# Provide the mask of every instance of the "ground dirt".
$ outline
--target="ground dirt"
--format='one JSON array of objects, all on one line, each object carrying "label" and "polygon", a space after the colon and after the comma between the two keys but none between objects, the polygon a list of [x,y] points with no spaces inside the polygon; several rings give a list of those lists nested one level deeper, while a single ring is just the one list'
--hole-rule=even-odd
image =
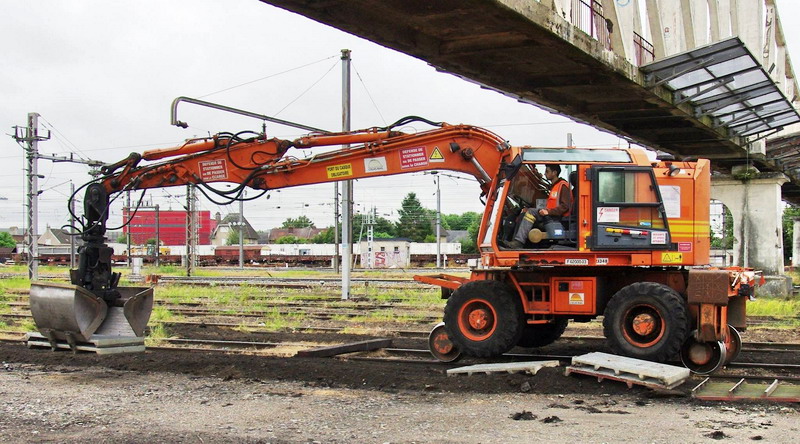
[{"label": "ground dirt", "polygon": [[[151,350],[141,355],[108,356],[28,349],[19,344],[0,344],[0,442],[265,442],[424,443],[589,442],[748,442],[755,439],[770,442],[795,442],[800,424],[799,404],[709,403],[692,400],[689,391],[702,380],[697,377],[669,393],[581,376],[564,376],[563,368],[545,368],[536,375],[504,374],[446,377],[445,369],[476,362],[468,360],[454,364],[369,361],[340,358],[307,358]],[[338,343],[370,339],[360,335],[285,333],[247,333],[229,329],[188,327],[171,333],[181,337],[322,343]],[[781,330],[745,332],[744,340],[798,342],[797,332]],[[601,346],[572,340],[541,349],[541,354],[602,350]],[[597,336],[597,327],[574,325],[565,334]],[[424,340],[394,338],[394,347],[424,348]],[[742,360],[758,360],[743,353]]]}]

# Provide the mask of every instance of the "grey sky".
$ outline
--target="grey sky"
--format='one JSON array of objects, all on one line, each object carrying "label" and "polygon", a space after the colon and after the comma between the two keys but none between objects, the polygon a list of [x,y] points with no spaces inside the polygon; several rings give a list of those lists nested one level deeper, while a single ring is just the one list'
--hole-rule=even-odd
[{"label": "grey sky", "polygon": [[[452,123],[467,123],[489,128],[516,145],[558,146],[565,144],[568,132],[580,146],[615,146],[623,142],[613,136],[513,100],[435,70],[423,62],[254,0],[90,1],[62,1],[4,0],[0,28],[0,39],[4,44],[0,74],[0,123],[7,134],[14,125],[25,125],[27,112],[40,112],[44,126],[53,129],[52,140],[39,144],[41,153],[65,155],[70,152],[111,163],[134,151],[179,144],[183,139],[223,131],[259,130],[259,121],[189,106],[182,107],[179,116],[190,124],[189,130],[169,126],[169,105],[175,97],[186,95],[335,131],[341,128],[341,84],[340,49],[353,50],[352,128],[384,125],[409,114]],[[307,215],[320,227],[333,224],[333,188],[330,184],[271,192],[272,198],[246,204],[245,215],[258,230],[277,226],[288,217]],[[396,209],[407,192],[415,191],[425,206],[435,208],[435,187],[430,176],[404,175],[356,182],[357,211],[376,206],[382,215]],[[84,166],[40,161],[41,188],[45,190],[40,197],[40,233],[46,224],[58,227],[67,221],[66,204],[70,180],[79,185],[90,179]],[[5,166],[0,178],[0,227],[23,226],[23,151],[9,136],[0,137],[0,159]],[[476,184],[447,178],[442,180],[443,212],[481,211]],[[799,7],[795,1],[780,0],[778,4],[791,55],[800,44],[796,23]],[[147,195],[164,208],[180,209],[184,201],[184,187],[149,191]],[[267,127],[269,136],[294,139],[300,131],[272,125]],[[201,200],[200,208],[216,212],[238,211],[238,204],[228,209]],[[120,222],[121,205],[112,210],[112,225]],[[262,80],[222,92],[210,94],[258,79]],[[405,129],[410,131],[426,129],[422,125]]]}]

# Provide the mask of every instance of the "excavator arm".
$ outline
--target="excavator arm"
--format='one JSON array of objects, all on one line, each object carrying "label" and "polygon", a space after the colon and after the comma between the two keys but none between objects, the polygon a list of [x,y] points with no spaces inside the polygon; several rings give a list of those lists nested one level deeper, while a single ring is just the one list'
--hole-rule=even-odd
[{"label": "excavator arm", "polygon": [[[84,226],[81,235],[85,243],[80,252],[79,269],[72,272],[72,283],[88,290],[110,304],[120,297],[115,288],[120,276],[111,271],[111,248],[104,244],[109,202],[114,195],[121,192],[194,184],[209,198],[238,199],[245,187],[264,191],[303,185],[417,172],[437,169],[457,171],[474,175],[486,195],[502,164],[510,162],[509,145],[501,138],[490,131],[472,126],[441,124],[436,128],[413,134],[406,134],[386,128],[376,128],[340,133],[313,134],[293,140],[270,138],[258,133],[219,134],[210,138],[191,140],[178,147],[134,153],[121,161],[103,168],[104,176],[85,187]],[[301,159],[286,154],[291,148],[311,150],[311,155]],[[212,185],[217,182],[239,184],[233,190],[219,190]],[[321,148],[333,146],[338,148],[318,153]],[[406,124],[413,118],[400,120]]]}]

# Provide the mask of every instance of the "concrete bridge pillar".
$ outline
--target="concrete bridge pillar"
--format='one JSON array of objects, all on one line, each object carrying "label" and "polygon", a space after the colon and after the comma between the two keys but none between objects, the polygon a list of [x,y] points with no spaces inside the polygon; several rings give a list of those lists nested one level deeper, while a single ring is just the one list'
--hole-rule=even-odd
[{"label": "concrete bridge pillar", "polygon": [[634,45],[634,32],[643,35],[640,16],[639,1],[633,0],[621,2],[616,0],[602,0],[603,12],[606,18],[611,20],[615,24],[611,37],[612,48],[615,53],[624,57],[633,65],[637,65],[636,56],[636,49]]},{"label": "concrete bridge pillar", "polygon": [[767,284],[759,290],[761,294],[786,295],[791,291],[791,279],[783,275],[783,254],[781,185],[789,180],[782,173],[756,173],[749,169],[748,178],[744,179],[728,175],[712,176],[711,198],[720,201],[730,210],[733,220],[734,243],[733,248],[733,265],[753,268],[762,271],[767,280]]}]

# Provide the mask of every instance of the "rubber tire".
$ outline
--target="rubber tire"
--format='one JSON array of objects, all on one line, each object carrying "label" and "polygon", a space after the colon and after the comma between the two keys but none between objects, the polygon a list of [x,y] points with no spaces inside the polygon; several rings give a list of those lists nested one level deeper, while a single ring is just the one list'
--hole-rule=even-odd
[{"label": "rubber tire", "polygon": [[[504,283],[499,281],[484,280],[467,282],[456,289],[448,300],[444,310],[444,317],[445,327],[451,339],[464,355],[483,358],[498,356],[508,351],[518,343],[525,325],[523,309],[520,297]],[[491,336],[478,342],[469,338],[459,329],[458,314],[464,305],[475,298],[479,298],[491,305],[496,314],[496,327]]]},{"label": "rubber tire", "polygon": [[561,337],[568,325],[569,319],[560,318],[555,320],[553,324],[529,324],[524,327],[522,336],[516,345],[525,348],[534,348],[543,347],[551,344]]},{"label": "rubber tire", "polygon": [[[688,307],[686,301],[674,290],[666,285],[650,282],[638,282],[624,287],[613,296],[605,309],[603,322],[604,334],[612,351],[617,354],[639,359],[662,362],[677,356],[689,334],[689,326]],[[665,325],[664,333],[657,343],[648,347],[641,347],[631,344],[625,339],[622,328],[623,318],[627,310],[641,304],[645,304],[655,308]]]}]

